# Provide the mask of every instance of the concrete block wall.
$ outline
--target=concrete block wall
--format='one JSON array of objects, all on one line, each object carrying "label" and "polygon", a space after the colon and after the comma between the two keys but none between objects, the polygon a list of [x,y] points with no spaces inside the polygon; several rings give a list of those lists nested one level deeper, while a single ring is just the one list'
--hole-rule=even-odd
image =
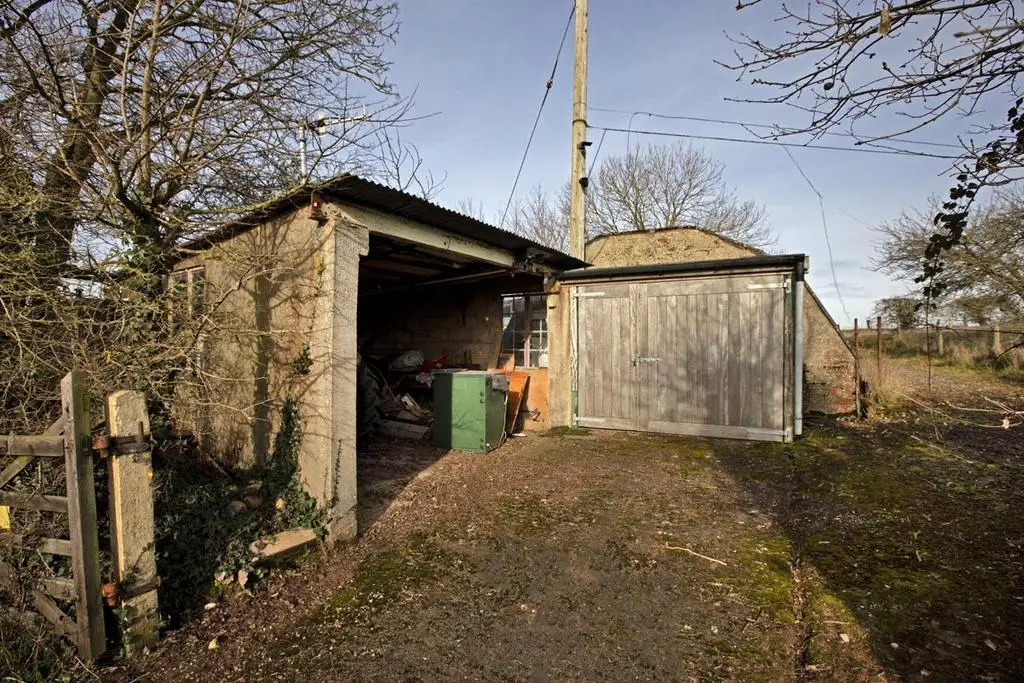
[{"label": "concrete block wall", "polygon": [[360,346],[364,353],[384,355],[412,349],[422,350],[428,360],[445,354],[450,366],[471,365],[482,368],[495,367],[499,357],[502,333],[502,306],[501,289],[495,281],[484,281],[476,283],[454,284],[448,286],[409,290],[379,297],[365,297],[361,300],[359,326]]},{"label": "concrete block wall", "polygon": [[[198,371],[185,374],[178,383],[172,414],[178,431],[194,433],[209,453],[230,466],[242,468],[269,464],[284,405],[289,398],[298,404],[302,433],[299,462],[302,485],[322,506],[334,499],[334,419],[332,408],[336,349],[334,345],[335,247],[333,223],[310,220],[307,210],[299,209],[252,228],[180,263],[177,268],[204,267],[207,284],[205,299],[209,323],[205,329],[203,363]],[[296,372],[296,360],[308,354],[308,372]]]}]

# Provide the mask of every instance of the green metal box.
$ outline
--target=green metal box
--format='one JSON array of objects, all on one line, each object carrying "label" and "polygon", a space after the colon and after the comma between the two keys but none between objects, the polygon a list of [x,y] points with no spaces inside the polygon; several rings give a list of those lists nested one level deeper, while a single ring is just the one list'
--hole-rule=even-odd
[{"label": "green metal box", "polygon": [[507,378],[501,372],[463,371],[436,371],[433,378],[434,413],[433,430],[433,442],[435,446],[458,450],[484,453],[495,449],[501,445],[504,436],[505,410],[508,388]]}]

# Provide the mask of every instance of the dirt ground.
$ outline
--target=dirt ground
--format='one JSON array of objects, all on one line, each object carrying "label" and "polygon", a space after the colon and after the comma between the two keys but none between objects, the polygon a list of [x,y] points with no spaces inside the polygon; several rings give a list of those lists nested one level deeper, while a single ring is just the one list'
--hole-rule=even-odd
[{"label": "dirt ground", "polygon": [[863,423],[844,421],[815,425],[795,444],[756,444],[598,432],[519,438],[487,456],[443,452],[416,444],[377,442],[361,460],[361,538],[351,545],[317,553],[298,568],[269,577],[248,594],[225,598],[195,623],[167,635],[161,647],[137,666],[101,671],[113,679],[194,681],[511,679],[828,680],[1020,680],[1024,675],[1024,441],[1021,426],[1001,429],[1001,417],[991,401],[1022,411],[1021,388],[973,373],[937,368],[928,393],[920,364],[893,361],[889,369],[908,397]]}]

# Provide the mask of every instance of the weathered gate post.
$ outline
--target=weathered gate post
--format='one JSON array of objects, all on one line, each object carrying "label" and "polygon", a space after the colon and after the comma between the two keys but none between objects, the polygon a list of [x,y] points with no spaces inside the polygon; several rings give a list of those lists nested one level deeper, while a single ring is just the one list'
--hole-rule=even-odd
[{"label": "weathered gate post", "polygon": [[159,616],[157,593],[158,580],[154,543],[155,528],[152,471],[152,453],[148,443],[150,427],[144,394],[132,391],[119,391],[107,396],[107,422],[111,441],[108,462],[110,497],[111,538],[119,605],[124,611],[122,618],[126,656],[138,654],[146,647],[153,647],[158,640]]},{"label": "weathered gate post", "polygon": [[84,377],[79,371],[71,371],[61,381],[61,391],[64,428],[63,434],[67,493],[67,504],[72,552],[72,572],[76,597],[75,641],[84,660],[96,659],[106,648],[101,596],[101,585],[98,538],[88,393]]}]

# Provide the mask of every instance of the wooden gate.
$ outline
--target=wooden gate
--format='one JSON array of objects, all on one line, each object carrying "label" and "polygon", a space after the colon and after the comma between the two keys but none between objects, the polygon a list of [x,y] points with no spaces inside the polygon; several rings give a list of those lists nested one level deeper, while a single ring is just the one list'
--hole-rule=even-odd
[{"label": "wooden gate", "polygon": [[579,286],[578,422],[581,426],[733,438],[783,440],[787,434],[786,392],[788,365],[787,296],[790,276],[782,274],[745,274],[663,281],[591,284]]},{"label": "wooden gate", "polygon": [[[122,390],[107,396],[106,412],[109,435],[91,436],[88,391],[83,377],[73,370],[61,382],[62,416],[42,435],[0,437],[0,457],[14,458],[0,473],[0,544],[33,549],[45,555],[70,557],[71,577],[43,576],[27,587],[33,608],[53,625],[56,631],[76,644],[83,659],[93,660],[105,651],[105,641],[93,461],[94,448],[107,458],[110,512],[110,531],[114,583],[108,586],[108,600],[119,607],[125,655],[135,654],[156,644],[159,624],[155,551],[151,456],[148,416],[144,394]],[[66,495],[3,491],[35,458],[63,458],[65,471]],[[33,538],[10,530],[9,507],[68,515],[69,538]],[[17,579],[14,569],[0,559],[0,583],[10,584]],[[57,602],[74,604],[74,619],[58,606]]]},{"label": "wooden gate", "polygon": [[[105,634],[102,609],[94,477],[87,391],[80,375],[72,371],[61,382],[62,416],[42,436],[9,436],[0,441],[0,455],[17,456],[0,474],[0,506],[29,509],[68,515],[70,539],[46,538],[33,540],[9,531],[0,532],[0,541],[18,546],[31,545],[41,553],[71,557],[71,577],[43,577],[30,591],[32,606],[62,634],[67,636],[76,644],[84,660],[94,659],[105,651]],[[66,495],[61,496],[5,491],[1,490],[36,458],[63,458],[67,485]],[[11,582],[16,579],[12,568],[0,559],[0,582]],[[54,600],[75,603],[75,619],[68,616]]]}]

